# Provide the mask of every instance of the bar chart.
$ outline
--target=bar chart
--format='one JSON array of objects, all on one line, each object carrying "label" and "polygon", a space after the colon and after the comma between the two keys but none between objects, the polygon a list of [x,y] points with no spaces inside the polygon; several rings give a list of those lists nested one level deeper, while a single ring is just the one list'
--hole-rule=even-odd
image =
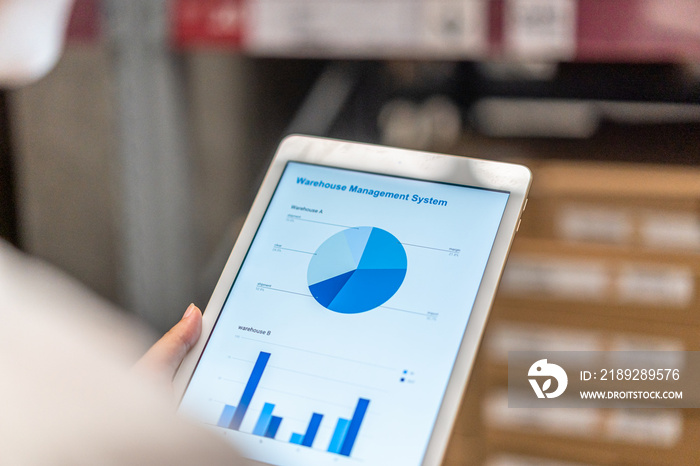
[{"label": "bar chart", "polygon": [[[302,434],[297,432],[292,433],[288,443],[306,447],[319,449],[324,448],[327,452],[344,456],[350,456],[356,441],[368,408],[370,400],[363,398],[359,398],[352,415],[349,419],[341,417],[337,419],[329,445],[322,447],[314,444],[318,430],[324,420],[324,414],[312,412],[306,431]],[[258,356],[239,401],[236,406],[225,404],[217,423],[218,427],[241,432],[241,426],[271,357],[271,353],[261,351]],[[252,435],[283,441],[288,441],[276,437],[280,426],[284,418],[273,414],[276,404],[265,402],[252,431]]]}]

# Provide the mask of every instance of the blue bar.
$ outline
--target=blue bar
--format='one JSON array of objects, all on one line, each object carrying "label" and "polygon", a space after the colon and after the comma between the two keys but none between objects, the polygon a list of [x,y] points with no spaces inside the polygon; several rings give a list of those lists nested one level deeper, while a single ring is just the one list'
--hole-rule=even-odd
[{"label": "blue bar", "polygon": [[362,422],[368,406],[369,400],[362,398],[360,398],[357,405],[349,426],[343,445],[339,453],[345,456],[350,456],[353,447]]},{"label": "blue bar", "polygon": [[272,417],[272,413],[275,405],[270,403],[265,403],[262,410],[254,429],[253,432],[254,435],[263,436],[267,430],[269,424]]},{"label": "blue bar", "polygon": [[350,422],[349,420],[343,418],[339,418],[339,419],[334,432],[330,443],[328,449],[329,452],[334,453],[339,453],[347,432]]},{"label": "blue bar", "polygon": [[303,435],[296,433],[291,434],[290,443],[294,444],[301,445],[303,440]]},{"label": "blue bar", "polygon": [[233,417],[228,427],[233,430],[239,430],[244,417],[255,392],[270,356],[270,353],[260,352],[250,377],[245,388]]},{"label": "blue bar", "polygon": [[230,405],[225,405],[222,413],[217,423],[217,426],[227,428],[229,425],[233,417],[235,411],[235,407]]},{"label": "blue bar", "polygon": [[323,415],[318,413],[313,413],[313,414],[306,432],[303,439],[302,445],[307,447],[311,447],[312,445],[320,425]]},{"label": "blue bar", "polygon": [[282,417],[272,416],[267,429],[264,436],[270,438],[274,439],[276,435],[278,429],[282,421]]}]

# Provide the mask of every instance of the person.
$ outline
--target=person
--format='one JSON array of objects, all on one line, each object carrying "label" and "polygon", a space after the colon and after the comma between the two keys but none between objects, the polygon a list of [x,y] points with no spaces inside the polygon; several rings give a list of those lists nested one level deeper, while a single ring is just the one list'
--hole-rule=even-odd
[{"label": "person", "polygon": [[201,313],[192,305],[185,316],[132,368],[134,357],[143,348],[142,333],[125,314],[116,312],[107,304],[72,279],[36,259],[28,257],[3,242],[0,246],[0,373],[0,465],[79,465],[167,464],[174,465],[207,464],[245,464],[230,446],[203,428],[176,415],[169,383],[182,357],[199,336]]},{"label": "person", "polygon": [[[142,356],[134,366],[136,355],[143,352],[145,331],[131,319],[66,275],[39,260],[25,255],[0,239],[0,414],[0,465],[129,465],[152,464],[187,465],[237,465],[246,463],[227,443],[201,426],[177,416],[173,405],[172,379],[181,361],[200,336],[202,314],[196,306],[190,305],[179,322]],[[72,0],[0,0],[0,87],[14,87],[32,82],[47,73],[58,59]]]}]

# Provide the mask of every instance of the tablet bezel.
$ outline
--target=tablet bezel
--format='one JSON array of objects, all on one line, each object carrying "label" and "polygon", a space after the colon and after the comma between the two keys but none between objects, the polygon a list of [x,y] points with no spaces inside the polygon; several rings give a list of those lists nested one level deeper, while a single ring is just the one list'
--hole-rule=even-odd
[{"label": "tablet bezel", "polygon": [[178,400],[182,398],[227,297],[288,162],[293,161],[345,169],[508,192],[509,196],[457,355],[423,460],[422,465],[437,465],[442,461],[483,333],[486,322],[508,254],[520,220],[531,182],[531,171],[521,165],[387,147],[325,138],[294,135],[286,137],[279,146],[223,271],[204,312],[201,337],[180,366],[173,383]]}]

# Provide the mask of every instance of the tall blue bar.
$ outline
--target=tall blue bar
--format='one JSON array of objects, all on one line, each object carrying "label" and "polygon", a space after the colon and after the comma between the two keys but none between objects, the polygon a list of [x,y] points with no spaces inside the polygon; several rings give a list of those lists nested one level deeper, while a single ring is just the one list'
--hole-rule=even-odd
[{"label": "tall blue bar", "polygon": [[339,418],[338,422],[335,429],[330,443],[328,448],[328,452],[335,453],[339,453],[346,435],[350,422],[349,420],[343,418]]},{"label": "tall blue bar", "polygon": [[233,430],[239,430],[244,417],[259,383],[271,353],[260,352],[250,377],[249,378],[240,400],[230,423],[228,427]]},{"label": "tall blue bar", "polygon": [[272,417],[269,423],[267,430],[264,435],[266,437],[274,439],[276,435],[278,429],[282,421],[282,417],[273,416]]},{"label": "tall blue bar", "polygon": [[345,456],[349,456],[351,452],[369,403],[369,400],[360,397],[346,434],[345,439],[339,453]]},{"label": "tall blue bar", "polygon": [[236,407],[229,405],[225,405],[221,415],[217,423],[217,426],[227,428],[231,421],[235,412]]},{"label": "tall blue bar", "polygon": [[320,425],[323,415],[318,413],[313,413],[313,414],[303,439],[302,445],[307,447],[311,447],[312,445]]},{"label": "tall blue bar", "polygon": [[301,445],[304,437],[300,434],[296,433],[291,434],[290,443],[294,444]]},{"label": "tall blue bar", "polygon": [[262,410],[257,422],[254,428],[253,435],[264,436],[267,430],[269,424],[272,417],[272,413],[275,405],[270,403],[265,403]]}]

